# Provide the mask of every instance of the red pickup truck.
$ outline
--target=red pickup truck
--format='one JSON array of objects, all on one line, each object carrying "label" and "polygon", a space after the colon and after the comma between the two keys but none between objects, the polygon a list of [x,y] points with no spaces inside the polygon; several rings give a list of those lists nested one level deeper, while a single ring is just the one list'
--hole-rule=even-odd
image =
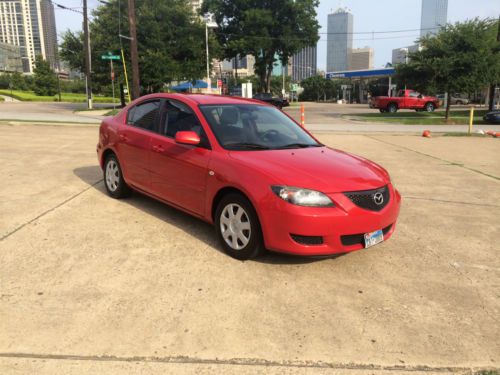
[{"label": "red pickup truck", "polygon": [[432,112],[439,107],[439,102],[438,98],[429,96],[424,96],[416,91],[412,90],[399,90],[399,91],[396,97],[382,96],[373,97],[370,102],[370,108],[378,108],[382,113],[387,112],[394,113],[398,111],[398,109],[414,109],[417,111],[423,111]]}]

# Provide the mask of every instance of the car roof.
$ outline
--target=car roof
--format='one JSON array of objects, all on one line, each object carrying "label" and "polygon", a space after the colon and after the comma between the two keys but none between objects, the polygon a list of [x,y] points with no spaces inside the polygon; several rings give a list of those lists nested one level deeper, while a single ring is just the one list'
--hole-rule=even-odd
[{"label": "car roof", "polygon": [[258,100],[239,97],[219,95],[207,94],[190,94],[168,93],[157,93],[141,97],[140,100],[156,98],[163,98],[176,99],[185,101],[189,101],[193,104],[198,104],[202,105],[207,104],[257,104],[265,106],[268,106],[268,104]]}]

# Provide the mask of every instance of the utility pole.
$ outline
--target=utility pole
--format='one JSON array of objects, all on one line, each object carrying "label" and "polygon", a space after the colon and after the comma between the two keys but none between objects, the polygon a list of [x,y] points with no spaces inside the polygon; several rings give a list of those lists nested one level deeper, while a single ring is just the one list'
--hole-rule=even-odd
[{"label": "utility pole", "polygon": [[[490,85],[489,94],[489,104],[488,102],[489,111],[493,111],[494,109],[494,102],[496,89],[496,85],[495,83]],[[492,51],[495,53],[500,55],[500,17],[499,15],[498,21],[497,42],[496,51]]]},{"label": "utility pole", "polygon": [[138,53],[137,38],[136,25],[135,4],[135,0],[128,0],[128,15],[129,19],[130,39],[131,52],[132,74],[132,95],[133,99],[137,99],[140,95],[139,67],[138,60]]},{"label": "utility pole", "polygon": [[83,18],[84,40],[85,64],[85,70],[87,90],[87,108],[92,110],[92,93],[91,70],[91,61],[90,38],[88,24],[88,19],[87,0],[83,0]]}]

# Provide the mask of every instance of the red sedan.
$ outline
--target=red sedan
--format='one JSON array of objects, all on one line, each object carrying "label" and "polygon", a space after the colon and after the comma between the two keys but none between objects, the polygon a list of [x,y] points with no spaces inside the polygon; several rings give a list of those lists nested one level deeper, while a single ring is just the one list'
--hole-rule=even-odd
[{"label": "red sedan", "polygon": [[101,125],[97,148],[98,158],[104,173],[105,186],[110,196],[120,199],[134,190],[150,196],[215,225],[216,231],[222,246],[229,255],[239,259],[253,258],[265,249],[300,255],[325,255],[343,253],[372,246],[389,238],[394,231],[399,212],[401,196],[393,186],[386,170],[374,163],[358,156],[324,146],[286,114],[270,105],[250,99],[204,95],[154,94],[139,98],[113,117],[106,118]]}]

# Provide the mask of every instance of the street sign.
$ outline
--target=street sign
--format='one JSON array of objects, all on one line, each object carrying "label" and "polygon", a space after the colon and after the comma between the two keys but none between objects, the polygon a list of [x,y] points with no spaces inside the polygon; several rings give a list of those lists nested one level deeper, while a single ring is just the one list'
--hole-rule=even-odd
[{"label": "street sign", "polygon": [[121,59],[119,55],[113,55],[113,53],[108,51],[106,55],[102,55],[101,58],[103,60],[119,60]]},{"label": "street sign", "polygon": [[291,86],[291,91],[298,91],[299,85],[295,83],[294,82]]}]

